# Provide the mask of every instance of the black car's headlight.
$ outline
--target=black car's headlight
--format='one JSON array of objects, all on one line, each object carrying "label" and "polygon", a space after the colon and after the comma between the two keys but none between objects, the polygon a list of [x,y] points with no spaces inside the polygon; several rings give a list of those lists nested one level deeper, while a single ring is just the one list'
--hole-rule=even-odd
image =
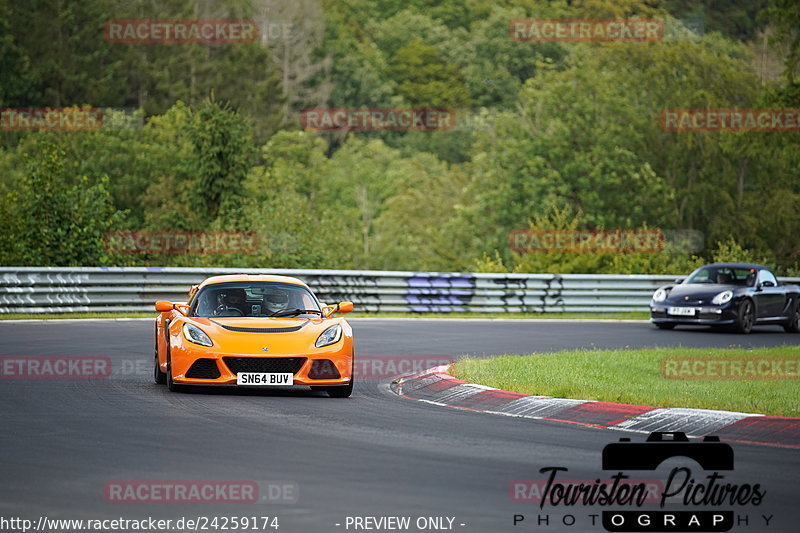
[{"label": "black car's headlight", "polygon": [[337,343],[341,338],[342,334],[342,330],[341,325],[337,324],[328,328],[320,334],[318,338],[315,343],[315,347],[319,348]]},{"label": "black car's headlight", "polygon": [[182,329],[184,337],[189,341],[196,344],[209,347],[214,345],[213,343],[208,335],[202,330],[192,324],[186,323]]},{"label": "black car's headlight", "polygon": [[662,302],[666,300],[667,295],[667,291],[662,288],[660,288],[655,291],[652,298],[654,302]]},{"label": "black car's headlight", "polygon": [[729,290],[721,292],[714,296],[714,297],[711,301],[712,304],[717,305],[721,305],[726,303],[731,300],[733,295],[733,291]]}]

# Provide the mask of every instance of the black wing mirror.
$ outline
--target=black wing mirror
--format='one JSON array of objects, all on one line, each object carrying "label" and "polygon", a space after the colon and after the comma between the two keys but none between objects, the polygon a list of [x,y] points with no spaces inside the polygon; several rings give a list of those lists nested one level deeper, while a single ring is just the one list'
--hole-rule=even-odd
[{"label": "black wing mirror", "polygon": [[680,278],[677,278],[673,281],[677,284],[681,284],[685,279],[686,278],[678,277]]}]

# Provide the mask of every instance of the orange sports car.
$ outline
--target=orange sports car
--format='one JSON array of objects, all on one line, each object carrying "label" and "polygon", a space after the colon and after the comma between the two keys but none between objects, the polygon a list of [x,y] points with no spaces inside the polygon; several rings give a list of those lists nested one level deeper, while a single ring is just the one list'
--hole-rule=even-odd
[{"label": "orange sports car", "polygon": [[352,330],[347,321],[334,314],[353,311],[352,302],[342,302],[335,305],[322,304],[306,284],[297,278],[274,275],[224,275],[211,277],[191,289],[188,302],[157,301],[155,307],[160,313],[156,321],[154,379],[159,384],[166,383],[172,391],[191,385],[278,386],[310,386],[336,398],[350,397],[353,389],[353,364],[354,348]]}]

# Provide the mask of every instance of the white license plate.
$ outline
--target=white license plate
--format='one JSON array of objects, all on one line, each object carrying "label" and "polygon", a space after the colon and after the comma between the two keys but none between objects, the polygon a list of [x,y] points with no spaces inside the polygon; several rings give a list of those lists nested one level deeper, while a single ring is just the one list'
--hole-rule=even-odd
[{"label": "white license plate", "polygon": [[669,315],[690,316],[695,316],[695,309],[687,307],[669,307],[667,311]]},{"label": "white license plate", "polygon": [[280,386],[293,385],[293,373],[237,373],[237,385],[273,386]]}]

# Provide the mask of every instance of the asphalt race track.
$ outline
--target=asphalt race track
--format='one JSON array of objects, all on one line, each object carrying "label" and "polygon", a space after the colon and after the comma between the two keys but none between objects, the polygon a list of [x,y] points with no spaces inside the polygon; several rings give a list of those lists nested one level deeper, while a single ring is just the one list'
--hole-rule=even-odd
[{"label": "asphalt race track", "polygon": [[[351,399],[329,399],[325,394],[308,391],[217,390],[188,394],[173,393],[151,381],[153,324],[149,320],[0,322],[0,356],[108,356],[116,372],[108,378],[76,379],[0,379],[0,515],[36,520],[40,517],[97,519],[108,518],[260,516],[278,516],[280,533],[348,531],[347,516],[410,516],[412,527],[418,517],[454,517],[452,530],[476,532],[513,531],[605,531],[599,523],[592,525],[590,515],[599,515],[605,508],[553,506],[511,501],[509,487],[512,480],[545,478],[538,469],[550,466],[569,468],[563,478],[590,480],[611,475],[601,470],[602,447],[623,435],[639,441],[643,436],[561,423],[496,416],[411,401],[393,395],[383,380],[360,381]],[[645,322],[433,321],[353,319],[358,356],[496,354],[567,349],[683,345],[705,347],[800,345],[800,335],[785,334],[781,328],[758,328],[748,336],[688,329],[661,332]],[[735,471],[725,473],[724,483],[760,485],[765,493],[761,504],[726,504],[714,509],[733,510],[737,521],[747,519],[732,531],[797,532],[800,525],[800,450],[735,443]],[[108,503],[104,497],[105,484],[117,480],[249,480],[297,490],[295,503],[218,504]],[[666,463],[656,472],[645,472],[641,477],[651,479],[668,471]],[[694,465],[693,476],[699,484],[706,475]],[[525,520],[514,527],[513,515],[524,515]],[[539,517],[549,516],[549,523],[536,523]],[[761,515],[772,516],[768,527]]]}]

